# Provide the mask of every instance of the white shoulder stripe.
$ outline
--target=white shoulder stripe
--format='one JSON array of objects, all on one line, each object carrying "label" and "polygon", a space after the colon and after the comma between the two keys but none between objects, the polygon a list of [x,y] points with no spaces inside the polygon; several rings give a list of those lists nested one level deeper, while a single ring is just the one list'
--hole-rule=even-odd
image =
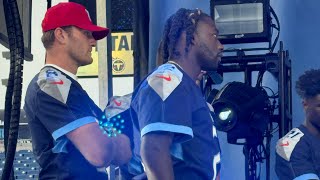
[{"label": "white shoulder stripe", "polygon": [[47,67],[45,67],[40,71],[37,82],[41,90],[50,96],[61,102],[66,103],[68,98],[69,92],[71,85],[71,81],[64,75],[59,71],[53,68]]},{"label": "white shoulder stripe", "polygon": [[276,150],[277,154],[283,158],[288,161],[290,161],[291,156],[294,149],[297,144],[304,135],[305,134],[298,129],[299,128],[294,128],[282,138],[277,142]]},{"label": "white shoulder stripe", "polygon": [[184,142],[188,140],[193,138],[193,132],[192,128],[188,127],[188,126],[172,124],[168,123],[158,122],[153,123],[149,124],[142,128],[141,133],[141,137],[142,137],[146,134],[151,132],[162,131],[182,134],[187,135],[187,136],[174,142],[175,143],[179,143]]},{"label": "white shoulder stripe", "polygon": [[155,71],[147,78],[148,83],[155,91],[161,98],[164,101],[174,90],[181,82],[183,77],[183,73],[173,65],[171,64],[165,64],[161,66]]}]

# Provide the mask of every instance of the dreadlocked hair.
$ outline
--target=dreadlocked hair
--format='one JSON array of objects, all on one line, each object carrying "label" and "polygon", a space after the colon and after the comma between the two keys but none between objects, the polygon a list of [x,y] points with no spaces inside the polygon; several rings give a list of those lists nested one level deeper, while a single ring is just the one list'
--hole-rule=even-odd
[{"label": "dreadlocked hair", "polygon": [[193,35],[196,29],[198,21],[205,17],[210,17],[210,16],[202,12],[201,10],[197,9],[192,10],[183,8],[181,8],[166,21],[163,34],[161,41],[162,54],[163,62],[167,62],[169,57],[175,59],[180,57],[181,53],[176,49],[176,45],[180,38],[182,33],[185,31],[186,33],[186,45],[185,50],[186,54],[188,52],[188,48],[191,44],[192,43]]},{"label": "dreadlocked hair", "polygon": [[296,90],[299,96],[304,99],[307,98],[311,98],[317,96],[319,93],[320,95],[320,69],[310,69],[312,70],[305,71],[305,73],[299,77],[298,81],[296,83]]}]

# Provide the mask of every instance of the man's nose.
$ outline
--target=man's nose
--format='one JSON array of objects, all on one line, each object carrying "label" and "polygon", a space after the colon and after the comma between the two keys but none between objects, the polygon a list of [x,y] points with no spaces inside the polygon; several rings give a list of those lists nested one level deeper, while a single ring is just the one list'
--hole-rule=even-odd
[{"label": "man's nose", "polygon": [[92,47],[96,47],[97,42],[98,41],[93,38],[90,39],[90,44]]},{"label": "man's nose", "polygon": [[220,41],[218,41],[218,46],[219,50],[223,51],[224,49],[223,43],[222,45]]}]

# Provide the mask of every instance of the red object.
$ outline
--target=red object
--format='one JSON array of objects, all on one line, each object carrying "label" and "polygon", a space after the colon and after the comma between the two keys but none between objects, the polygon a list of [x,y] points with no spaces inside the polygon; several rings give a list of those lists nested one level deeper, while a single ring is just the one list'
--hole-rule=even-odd
[{"label": "red object", "polygon": [[160,75],[156,77],[164,79],[167,81],[171,81],[171,77],[170,76],[166,76],[162,75],[160,77]]},{"label": "red object", "polygon": [[51,83],[52,84],[57,84],[62,85],[64,83],[61,79],[60,81],[56,81]]},{"label": "red object", "polygon": [[289,142],[288,141],[285,143],[280,144],[280,146],[289,146]]},{"label": "red object", "polygon": [[114,102],[117,106],[121,106],[121,102],[119,100],[119,102],[115,100],[114,99]]},{"label": "red object", "polygon": [[71,26],[75,26],[82,29],[92,32],[93,37],[97,40],[101,39],[107,36],[109,32],[109,29],[103,27],[97,26],[93,24],[90,18],[89,12],[85,9],[85,7],[79,4],[71,2],[62,2],[48,9],[42,22],[42,31],[44,32],[55,29],[58,27]]}]

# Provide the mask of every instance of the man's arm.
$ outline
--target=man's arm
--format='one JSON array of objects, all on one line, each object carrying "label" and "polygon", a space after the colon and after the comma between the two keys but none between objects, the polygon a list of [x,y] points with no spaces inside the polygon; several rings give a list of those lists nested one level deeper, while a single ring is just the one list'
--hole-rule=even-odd
[{"label": "man's arm", "polygon": [[153,132],[145,134],[142,138],[141,145],[141,155],[145,168],[148,179],[157,180],[173,180],[174,178],[171,155],[170,154],[170,148],[172,143],[173,137],[173,133],[165,132]]},{"label": "man's arm", "polygon": [[130,142],[127,136],[123,135],[119,135],[111,138],[103,134],[98,124],[94,122],[95,123],[90,123],[80,127],[66,134],[66,135],[71,141],[79,150],[86,159],[93,165],[97,167],[108,167],[111,163],[116,165],[120,165],[125,163],[129,161],[132,155],[130,146]]}]

